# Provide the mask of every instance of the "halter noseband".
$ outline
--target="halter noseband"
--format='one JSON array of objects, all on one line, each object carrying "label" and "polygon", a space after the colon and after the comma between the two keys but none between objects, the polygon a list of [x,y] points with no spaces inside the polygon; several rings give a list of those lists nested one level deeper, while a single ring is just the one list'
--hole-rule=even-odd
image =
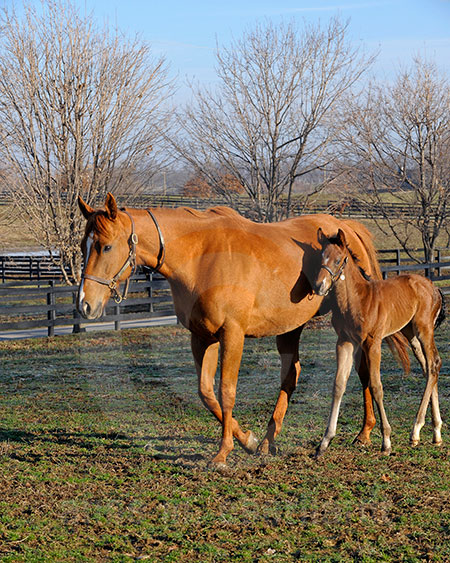
[{"label": "halter noseband", "polygon": [[[330,286],[324,295],[324,296],[328,295],[331,290],[334,286],[338,279],[342,277],[343,275],[343,271],[348,261],[348,256],[346,256],[343,261],[339,268],[336,272],[334,272],[327,266],[323,264],[321,265],[321,269],[325,269],[330,275],[331,279],[331,283]],[[341,279],[345,279],[345,276],[344,278]]]},{"label": "halter noseband", "polygon": [[[112,279],[107,279],[84,273],[82,275],[82,279],[88,279],[107,286],[109,288],[114,301],[118,304],[127,299],[130,280],[136,269],[136,247],[138,243],[138,237],[135,231],[135,225],[132,216],[124,209],[121,210],[127,214],[131,222],[131,234],[128,240],[129,248],[129,253],[125,262],[121,268]],[[160,227],[153,213],[148,208],[147,211],[155,224],[158,234],[160,247],[155,268],[150,268],[154,273],[158,272],[164,263],[165,257],[165,244],[163,235]],[[118,283],[122,275],[128,267],[132,268],[129,276],[126,280],[122,294],[121,296],[118,291]]]}]

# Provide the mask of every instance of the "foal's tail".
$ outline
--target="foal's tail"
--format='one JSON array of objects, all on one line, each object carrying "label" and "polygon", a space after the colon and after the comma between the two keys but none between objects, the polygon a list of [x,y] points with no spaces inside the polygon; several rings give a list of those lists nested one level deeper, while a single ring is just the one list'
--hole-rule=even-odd
[{"label": "foal's tail", "polygon": [[441,301],[440,309],[435,321],[434,328],[435,329],[436,329],[445,321],[447,309],[445,297],[443,293],[440,289],[437,289],[439,293]]},{"label": "foal's tail", "polygon": [[[372,269],[371,278],[382,280],[382,276],[375,247],[373,243],[373,235],[366,227],[357,221],[349,219],[343,221],[350,227],[351,227],[360,240],[367,253],[368,259]],[[407,339],[400,331],[386,338],[386,341],[391,351],[401,364],[406,375],[410,372],[410,360],[408,351],[409,347]]]}]

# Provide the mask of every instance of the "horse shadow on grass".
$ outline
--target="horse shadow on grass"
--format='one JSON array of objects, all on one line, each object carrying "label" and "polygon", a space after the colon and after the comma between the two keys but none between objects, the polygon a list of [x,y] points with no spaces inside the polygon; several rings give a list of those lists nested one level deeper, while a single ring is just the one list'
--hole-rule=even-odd
[{"label": "horse shadow on grass", "polygon": [[[119,433],[111,432],[104,433],[96,432],[69,432],[57,429],[40,434],[20,429],[10,429],[0,428],[0,455],[1,453],[1,443],[10,445],[15,444],[34,446],[41,444],[53,444],[82,449],[85,454],[88,452],[95,456],[100,448],[108,453],[134,451],[139,450],[150,459],[168,461],[178,465],[191,464],[205,459],[204,455],[195,451],[199,445],[212,444],[216,443],[214,439],[201,436],[146,436],[138,438]],[[46,452],[20,452],[10,448],[7,453],[8,457],[22,461],[35,462],[46,456]],[[65,451],[63,455],[70,457],[78,457],[80,452],[74,451],[69,452]]]}]

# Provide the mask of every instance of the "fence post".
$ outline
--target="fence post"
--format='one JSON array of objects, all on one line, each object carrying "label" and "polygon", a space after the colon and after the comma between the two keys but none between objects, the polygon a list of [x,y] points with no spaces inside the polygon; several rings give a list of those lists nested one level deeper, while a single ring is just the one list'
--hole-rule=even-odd
[{"label": "fence post", "polygon": [[149,308],[149,312],[152,313],[154,312],[153,295],[153,274],[152,272],[148,272],[146,273],[147,281],[151,284],[148,288],[148,296],[150,300]]},{"label": "fence post", "polygon": [[73,327],[73,333],[77,334],[85,331],[85,329],[81,329],[80,320],[81,318],[77,308],[77,291],[73,292],[72,293],[72,302],[74,307],[73,310],[73,320],[74,318]]},{"label": "fence post", "polygon": [[[119,318],[114,321],[114,327],[116,331],[119,331],[121,327],[120,326],[120,318]],[[114,314],[115,316],[119,316],[120,314],[120,305],[118,304],[117,303],[114,307]]]},{"label": "fence post", "polygon": [[56,316],[56,312],[54,308],[55,302],[55,294],[53,290],[54,288],[54,281],[50,279],[49,284],[49,290],[47,293],[47,305],[53,308],[48,310],[47,317],[49,321],[48,332],[48,336],[50,337],[54,336],[54,327]]},{"label": "fence post", "polygon": [[[442,256],[441,249],[438,249],[437,252],[437,260],[439,264],[441,261]],[[441,269],[439,266],[437,269],[437,277],[440,277],[441,275]]]},{"label": "fence post", "polygon": [[[399,266],[401,265],[401,256],[400,252],[401,252],[399,248],[397,248],[396,251],[396,265]],[[400,275],[401,273],[401,271],[399,269],[397,272],[397,275]]]}]

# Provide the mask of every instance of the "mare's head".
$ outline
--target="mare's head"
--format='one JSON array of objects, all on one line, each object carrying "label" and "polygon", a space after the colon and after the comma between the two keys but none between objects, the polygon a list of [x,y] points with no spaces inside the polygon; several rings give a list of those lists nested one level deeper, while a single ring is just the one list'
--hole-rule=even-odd
[{"label": "mare's head", "polygon": [[118,291],[119,283],[129,277],[134,265],[134,258],[130,262],[131,251],[134,247],[131,241],[135,235],[130,237],[133,228],[131,218],[125,213],[118,210],[116,202],[112,195],[108,193],[105,203],[105,209],[95,210],[79,198],[79,207],[87,222],[84,236],[81,245],[84,262],[84,268],[78,296],[78,310],[84,318],[93,319],[100,317],[111,295],[119,302],[121,297]]},{"label": "mare's head", "polygon": [[317,234],[319,243],[321,247],[319,261],[315,276],[311,284],[314,290],[318,295],[323,296],[327,295],[339,279],[345,279],[344,270],[349,258],[349,254],[345,234],[342,229],[339,229],[336,235],[329,237],[325,235],[320,227]]}]

